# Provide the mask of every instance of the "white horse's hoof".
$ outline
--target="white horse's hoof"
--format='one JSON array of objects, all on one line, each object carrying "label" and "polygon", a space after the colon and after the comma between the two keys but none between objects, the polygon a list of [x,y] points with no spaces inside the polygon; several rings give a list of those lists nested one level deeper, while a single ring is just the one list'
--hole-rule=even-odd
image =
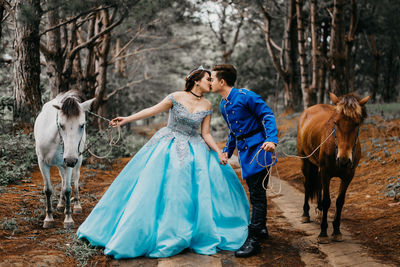
[{"label": "white horse's hoof", "polygon": [[301,218],[301,222],[304,223],[310,223],[310,217],[308,216],[302,216]]},{"label": "white horse's hoof", "polygon": [[81,214],[82,212],[82,207],[80,206],[74,206],[73,211],[74,214]]},{"label": "white horse's hoof", "polygon": [[69,229],[74,228],[74,222],[73,221],[71,222],[64,222],[64,227],[65,229]]},{"label": "white horse's hoof", "polygon": [[54,220],[50,220],[46,221],[46,219],[43,224],[43,228],[47,229],[49,228],[53,228],[54,226]]}]

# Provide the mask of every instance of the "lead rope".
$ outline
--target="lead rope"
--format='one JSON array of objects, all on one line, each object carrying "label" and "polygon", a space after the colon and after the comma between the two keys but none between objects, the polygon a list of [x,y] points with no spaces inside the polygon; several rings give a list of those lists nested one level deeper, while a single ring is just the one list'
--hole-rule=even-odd
[{"label": "lead rope", "polygon": [[108,122],[109,122],[109,124],[107,130],[109,140],[110,140],[108,144],[110,147],[109,151],[103,156],[99,156],[97,155],[93,152],[90,149],[91,146],[86,145],[86,150],[93,156],[99,159],[103,159],[107,157],[111,153],[113,146],[118,146],[116,145],[120,139],[121,135],[121,127],[117,121],[117,126],[118,136],[116,140],[115,141],[113,136],[112,136],[110,128],[112,128],[111,124],[111,120],[108,119],[104,117],[94,113],[90,111],[86,111],[89,113],[95,116]]},{"label": "lead rope", "polygon": [[[270,178],[271,172],[271,168],[268,168],[274,165],[279,181],[279,189],[277,192],[273,190],[273,186],[270,186],[269,192],[270,191],[274,194],[280,194],[282,189],[281,178],[280,178],[276,162],[277,162],[277,158],[275,152],[271,157],[272,161],[271,164],[267,164],[266,161],[266,155],[267,151],[264,151],[264,161],[265,165],[263,165],[259,162],[258,158],[260,153],[264,149],[259,149],[249,164],[250,165],[252,164],[255,159],[256,159],[256,163],[260,166],[267,169],[267,173],[263,179],[262,185],[264,189],[264,190],[268,190],[265,185],[265,180]],[[301,159],[305,159],[310,157],[327,141],[334,132],[334,129],[321,144],[310,154],[306,156],[302,156],[290,155],[286,154],[283,150],[282,153],[287,157],[289,157]]]}]

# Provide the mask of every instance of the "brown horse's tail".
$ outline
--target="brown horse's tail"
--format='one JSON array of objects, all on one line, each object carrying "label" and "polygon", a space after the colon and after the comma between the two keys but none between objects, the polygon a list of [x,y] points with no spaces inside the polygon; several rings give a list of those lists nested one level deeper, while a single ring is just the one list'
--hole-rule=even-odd
[{"label": "brown horse's tail", "polygon": [[316,198],[321,191],[322,187],[321,179],[320,178],[318,172],[318,167],[314,165],[309,162],[308,166],[309,168],[307,173],[305,173],[305,190],[307,190],[309,194],[309,198],[312,200]]},{"label": "brown horse's tail", "polygon": [[318,195],[321,191],[322,186],[321,181],[318,176],[311,176],[311,180],[309,184],[307,185],[308,187],[309,192],[311,200],[312,200],[316,199]]}]

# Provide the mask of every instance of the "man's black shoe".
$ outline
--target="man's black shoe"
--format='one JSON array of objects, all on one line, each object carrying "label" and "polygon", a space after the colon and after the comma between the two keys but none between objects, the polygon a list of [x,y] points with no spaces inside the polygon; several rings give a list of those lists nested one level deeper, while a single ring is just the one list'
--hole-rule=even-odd
[{"label": "man's black shoe", "polygon": [[249,235],[246,240],[245,242],[240,249],[235,252],[235,256],[238,257],[249,257],[254,255],[260,252],[261,250],[261,248],[257,238],[253,237],[254,236]]},{"label": "man's black shoe", "polygon": [[269,234],[267,228],[265,227],[266,228],[261,229],[258,234],[258,238],[261,240],[265,240],[269,239]]}]

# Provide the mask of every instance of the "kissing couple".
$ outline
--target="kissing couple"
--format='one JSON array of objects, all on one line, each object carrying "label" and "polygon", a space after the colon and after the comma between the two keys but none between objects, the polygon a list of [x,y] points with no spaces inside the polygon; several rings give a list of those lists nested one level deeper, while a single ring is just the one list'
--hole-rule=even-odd
[{"label": "kissing couple", "polygon": [[[111,121],[114,127],[153,116],[165,111],[169,111],[168,125],[157,132],[136,154],[118,175],[77,231],[77,237],[88,240],[92,245],[104,247],[104,253],[117,259],[144,256],[154,258],[173,256],[186,249],[201,254],[210,255],[222,250],[234,250],[237,257],[248,257],[261,252],[260,240],[268,238],[266,223],[267,206],[264,179],[268,171],[265,167],[251,161],[260,149],[267,152],[258,154],[258,161],[269,165],[273,164],[271,156],[278,142],[276,122],[272,111],[258,94],[246,89],[239,89],[234,87],[237,75],[236,68],[228,63],[213,66],[212,72],[200,67],[189,72],[185,78],[185,89],[170,94],[157,104],[126,117],[116,117]],[[203,95],[211,91],[222,96],[220,108],[229,129],[226,146],[221,151],[210,133],[210,124],[212,113],[212,105]],[[241,175],[248,185],[252,210],[251,219],[249,203],[245,192],[235,172],[227,162],[237,148],[239,162],[241,166]]]}]

